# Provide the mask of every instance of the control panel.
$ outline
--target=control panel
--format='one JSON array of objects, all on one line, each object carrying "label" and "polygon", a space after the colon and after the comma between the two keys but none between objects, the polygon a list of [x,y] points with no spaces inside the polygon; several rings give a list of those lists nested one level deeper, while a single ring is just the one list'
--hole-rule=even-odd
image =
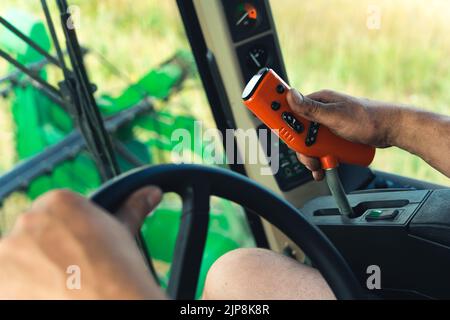
[{"label": "control panel", "polygon": [[[272,150],[279,149],[279,161],[278,170],[274,176],[282,191],[288,191],[310,180],[310,172],[299,162],[295,152],[291,149],[281,140],[276,137],[270,130],[271,134],[266,135],[267,141],[263,144],[267,146],[267,155],[268,159],[272,159],[271,154]],[[262,130],[269,130],[267,126],[262,123],[257,129],[258,134]]]},{"label": "control panel", "polygon": [[[233,48],[239,64],[243,81],[242,87],[260,70],[267,67],[272,69],[284,79],[287,77],[271,12],[269,1],[265,0],[222,0],[221,2],[228,26],[229,34],[234,46]],[[279,149],[280,168],[274,175],[279,188],[283,191],[288,191],[312,179],[311,173],[299,162],[294,152],[287,147],[284,143],[280,141]],[[298,132],[309,131],[312,142],[317,128],[305,127],[304,123],[298,122],[293,114],[286,112],[281,116],[288,126]],[[256,129],[266,127],[255,117],[254,124]],[[276,111],[282,106],[274,100],[270,108]],[[281,85],[278,89],[280,94],[284,93],[285,88]]]}]

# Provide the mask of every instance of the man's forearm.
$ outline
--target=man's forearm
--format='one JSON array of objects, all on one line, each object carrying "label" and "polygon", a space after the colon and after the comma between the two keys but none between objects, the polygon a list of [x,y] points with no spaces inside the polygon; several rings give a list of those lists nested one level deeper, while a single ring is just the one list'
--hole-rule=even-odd
[{"label": "man's forearm", "polygon": [[[396,146],[412,153],[420,157],[442,173],[450,177],[450,117],[391,104],[363,98],[358,98],[328,90],[324,90],[304,96],[294,89],[290,89],[287,100],[294,113],[311,121],[317,122],[326,126],[339,136],[348,140],[381,148]],[[317,159],[299,155],[300,161],[312,171],[316,180],[323,178],[323,171]]]},{"label": "man's forearm", "polygon": [[420,157],[432,166],[450,178],[450,117],[410,108],[398,107],[399,111],[393,127],[389,129],[391,133],[390,138],[392,146],[396,146],[412,153]]}]

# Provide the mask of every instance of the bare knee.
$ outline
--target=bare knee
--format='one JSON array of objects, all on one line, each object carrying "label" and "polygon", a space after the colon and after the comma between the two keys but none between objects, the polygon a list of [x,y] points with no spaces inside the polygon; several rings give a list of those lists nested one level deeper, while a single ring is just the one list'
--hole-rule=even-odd
[{"label": "bare knee", "polygon": [[243,293],[242,291],[246,289],[244,284],[239,282],[242,278],[246,278],[252,275],[252,271],[257,265],[261,263],[260,259],[263,255],[267,254],[268,250],[253,248],[243,248],[231,251],[222,256],[213,264],[208,273],[205,284],[205,288],[203,294],[204,299],[236,299]]},{"label": "bare knee", "polygon": [[203,294],[203,299],[318,299],[330,299],[334,297],[330,289],[317,270],[305,266],[292,259],[266,249],[246,248],[232,251],[219,258],[210,269],[208,273]]}]

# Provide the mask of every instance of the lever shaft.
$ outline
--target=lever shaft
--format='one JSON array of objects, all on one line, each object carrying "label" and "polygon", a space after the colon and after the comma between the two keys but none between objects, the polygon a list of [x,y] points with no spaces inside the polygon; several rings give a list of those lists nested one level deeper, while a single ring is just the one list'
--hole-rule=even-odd
[{"label": "lever shaft", "polygon": [[325,170],[326,178],[327,183],[331,193],[335,200],[339,210],[342,215],[349,217],[353,216],[353,212],[352,208],[349,203],[348,199],[346,195],[339,176],[337,168],[333,168]]}]

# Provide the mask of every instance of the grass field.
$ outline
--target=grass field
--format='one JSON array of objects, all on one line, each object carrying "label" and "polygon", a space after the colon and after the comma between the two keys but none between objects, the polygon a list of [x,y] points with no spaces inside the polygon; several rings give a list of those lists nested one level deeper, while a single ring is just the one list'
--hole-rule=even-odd
[{"label": "grass field", "polygon": [[[328,88],[355,95],[407,104],[450,115],[450,1],[443,0],[302,0],[272,0],[271,3],[291,84],[306,93]],[[81,9],[79,35],[81,43],[105,56],[132,81],[137,80],[144,72],[168,57],[176,50],[188,46],[174,0],[148,0],[144,1],[118,0],[78,0],[69,2],[79,5]],[[403,151],[393,148],[379,151],[373,166],[374,168],[450,186],[450,180],[431,168],[421,160]],[[13,125],[7,101],[0,103],[0,173],[10,168],[15,164]],[[92,80],[99,86],[99,92],[118,92],[128,85],[125,81],[121,80],[102,64],[93,54],[86,60]],[[194,100],[198,116],[212,119],[198,79],[189,84],[190,90],[178,101],[188,106]],[[38,0],[1,0],[0,13],[13,7],[25,9],[42,17]],[[380,10],[380,29],[371,30],[367,27],[368,9],[373,4]],[[6,71],[6,65],[0,61],[0,75]],[[52,74],[53,81],[57,79],[58,75]]]}]

